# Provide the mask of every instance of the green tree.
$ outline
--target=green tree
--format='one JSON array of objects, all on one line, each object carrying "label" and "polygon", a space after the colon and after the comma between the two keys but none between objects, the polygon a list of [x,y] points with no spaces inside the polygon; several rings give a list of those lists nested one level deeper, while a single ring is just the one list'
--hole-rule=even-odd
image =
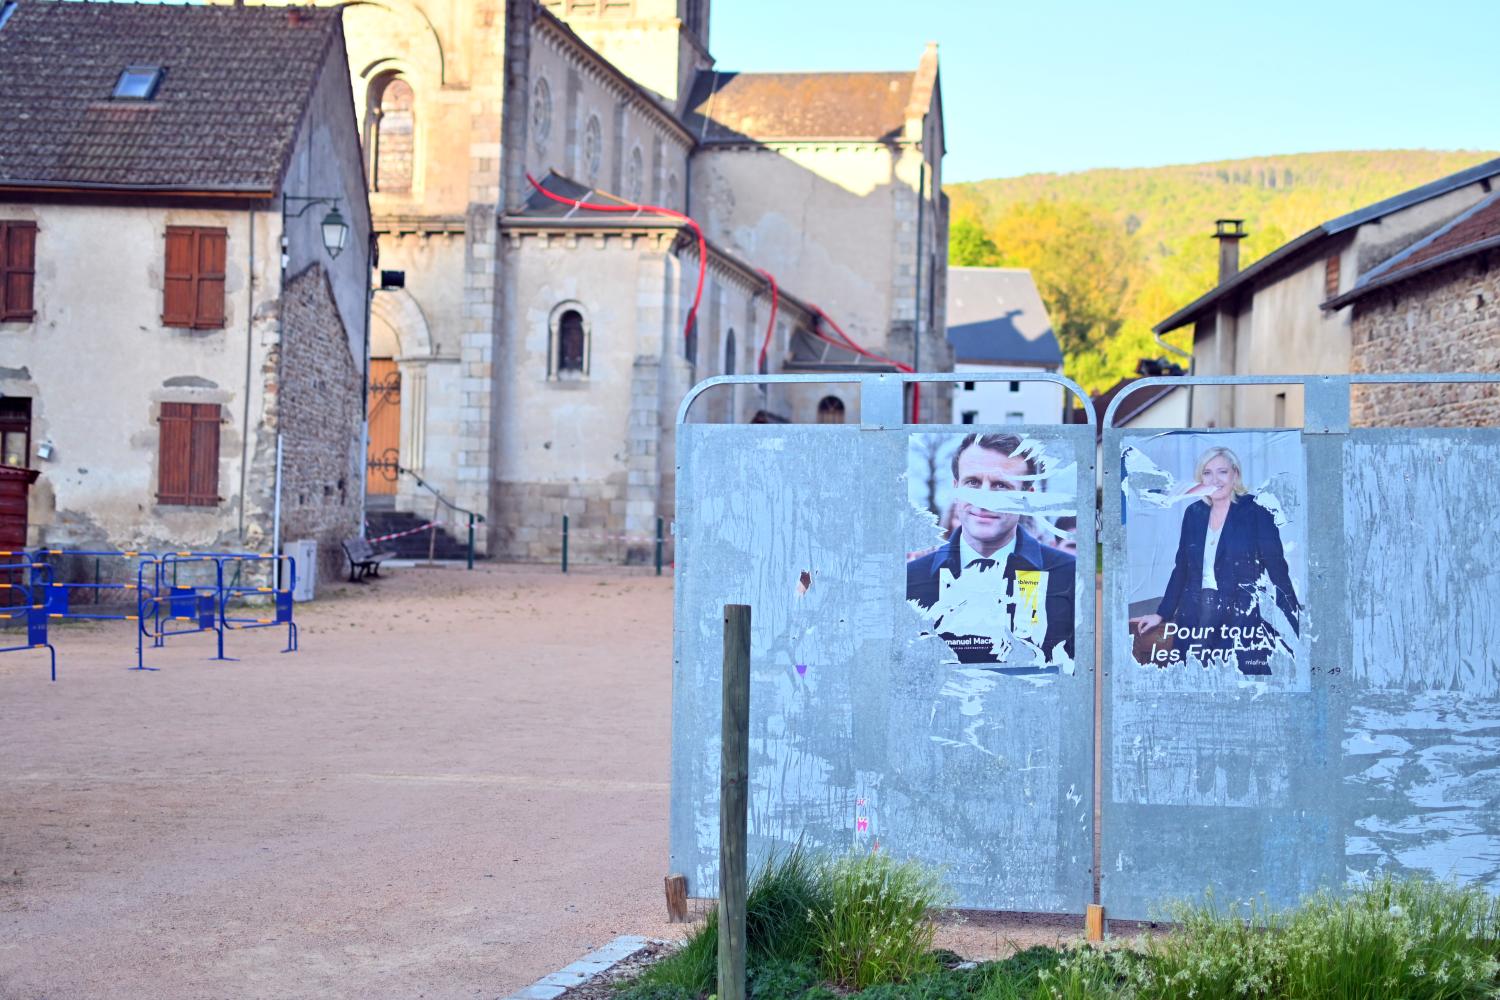
[{"label": "green tree", "polygon": [[1124,324],[1133,289],[1131,277],[1138,267],[1135,244],[1108,214],[1086,203],[1040,200],[1015,204],[1001,214],[989,234],[1000,249],[1001,264],[1030,269],[1065,355],[1070,358],[1090,352],[1104,352]]},{"label": "green tree", "polygon": [[995,243],[986,234],[981,223],[970,215],[953,220],[949,228],[949,263],[953,266],[999,266],[1000,255]]}]

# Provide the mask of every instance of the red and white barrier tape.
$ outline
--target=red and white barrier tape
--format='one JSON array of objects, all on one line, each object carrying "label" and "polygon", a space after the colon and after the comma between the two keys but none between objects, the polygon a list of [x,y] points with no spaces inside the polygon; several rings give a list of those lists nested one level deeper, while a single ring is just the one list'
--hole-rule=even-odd
[{"label": "red and white barrier tape", "polygon": [[366,541],[372,543],[387,541],[415,534],[426,531],[433,527],[435,522],[429,522],[418,527],[395,533],[373,537],[367,537]]}]

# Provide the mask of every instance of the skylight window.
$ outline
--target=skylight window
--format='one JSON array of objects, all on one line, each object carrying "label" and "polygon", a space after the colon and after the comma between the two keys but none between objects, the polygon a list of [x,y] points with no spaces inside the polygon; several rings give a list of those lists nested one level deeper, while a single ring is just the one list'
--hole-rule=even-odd
[{"label": "skylight window", "polygon": [[117,99],[138,100],[151,100],[160,83],[163,73],[163,68],[154,66],[128,66],[122,72],[114,88],[113,97]]}]

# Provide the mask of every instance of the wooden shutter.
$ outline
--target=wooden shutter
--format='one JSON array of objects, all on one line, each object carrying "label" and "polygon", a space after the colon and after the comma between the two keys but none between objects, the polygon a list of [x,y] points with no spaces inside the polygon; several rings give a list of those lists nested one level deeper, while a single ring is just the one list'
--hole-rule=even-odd
[{"label": "wooden shutter", "polygon": [[164,275],[164,300],[162,320],[164,325],[197,329],[221,329],[225,323],[225,298],[224,287],[227,253],[227,230],[193,227],[168,227],[166,234],[166,251]]},{"label": "wooden shutter", "polygon": [[36,224],[28,222],[0,222],[0,321],[31,321],[34,317],[33,299],[35,275],[35,246]]},{"label": "wooden shutter", "polygon": [[226,231],[202,229],[197,231],[197,264],[196,305],[194,327],[198,329],[222,329],[225,322],[225,297],[224,293],[227,237]]},{"label": "wooden shutter", "polygon": [[165,504],[216,506],[220,501],[218,494],[220,407],[215,404],[162,403],[159,421],[158,502]]},{"label": "wooden shutter", "polygon": [[191,418],[190,464],[187,503],[195,505],[216,506],[220,499],[218,495],[220,409],[217,404],[193,404]]},{"label": "wooden shutter", "polygon": [[159,421],[158,502],[165,504],[184,504],[188,503],[191,447],[192,404],[176,403],[162,403]]},{"label": "wooden shutter", "polygon": [[166,249],[164,279],[164,303],[162,321],[165,326],[191,327],[194,321],[195,303],[194,283],[196,255],[196,231],[190,228],[168,227],[166,235]]}]

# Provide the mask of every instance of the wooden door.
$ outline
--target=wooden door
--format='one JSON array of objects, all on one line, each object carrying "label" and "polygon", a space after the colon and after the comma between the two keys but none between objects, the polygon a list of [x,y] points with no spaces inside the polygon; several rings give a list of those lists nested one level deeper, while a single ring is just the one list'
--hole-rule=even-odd
[{"label": "wooden door", "polygon": [[395,361],[389,358],[372,358],[370,362],[368,406],[369,441],[367,459],[367,480],[366,489],[368,494],[391,495],[396,494],[399,471],[400,405],[401,377]]}]

